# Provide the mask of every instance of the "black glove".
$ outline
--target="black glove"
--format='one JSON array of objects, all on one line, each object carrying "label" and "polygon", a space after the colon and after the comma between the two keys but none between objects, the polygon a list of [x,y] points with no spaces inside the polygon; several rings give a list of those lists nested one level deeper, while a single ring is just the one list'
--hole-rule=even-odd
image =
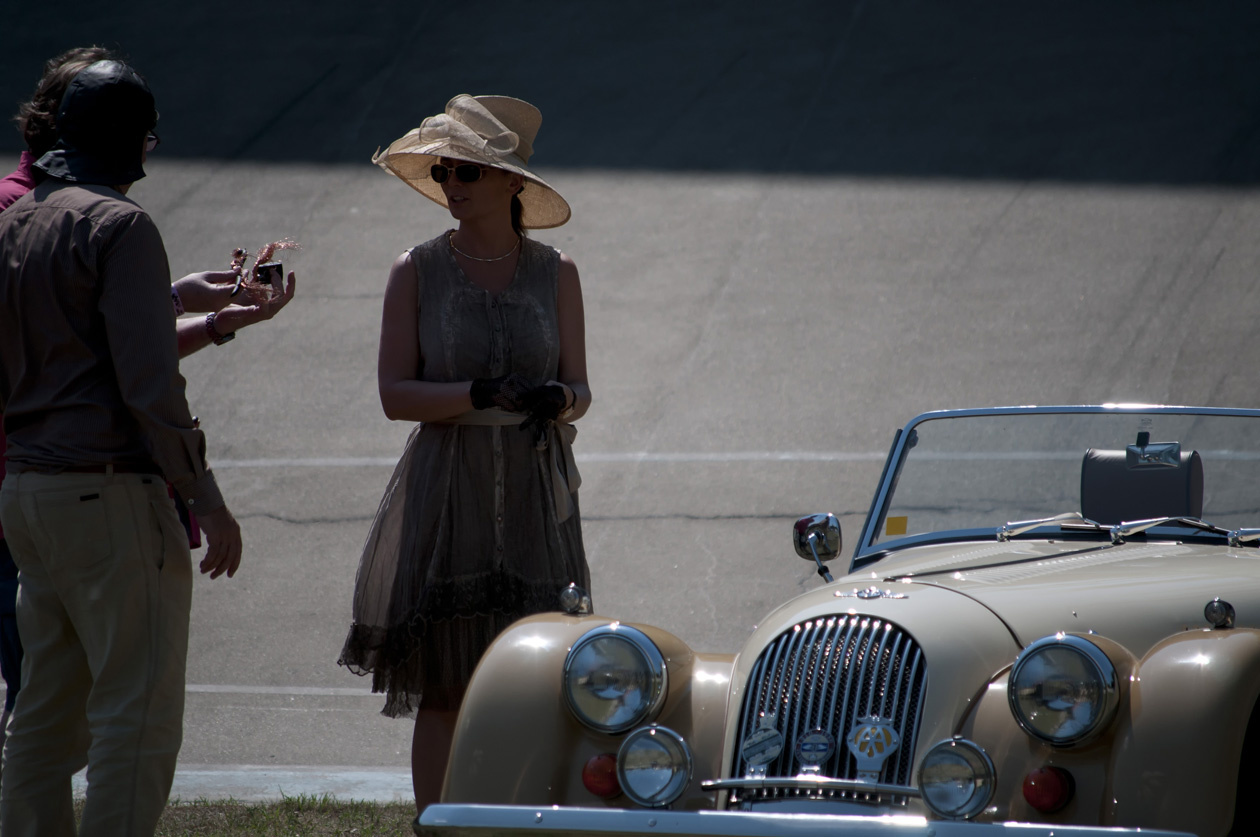
[{"label": "black glove", "polygon": [[548,384],[531,389],[524,397],[525,410],[530,416],[519,425],[521,430],[534,429],[536,440],[544,432],[547,422],[556,420],[567,404],[567,396],[564,388],[557,384]]},{"label": "black glove", "polygon": [[526,410],[530,415],[530,419],[549,420],[556,420],[565,407],[568,400],[564,387],[557,384],[549,384],[532,388],[525,396],[524,401]]},{"label": "black glove", "polygon": [[470,392],[473,408],[480,410],[496,407],[513,412],[528,412],[528,407],[525,398],[534,388],[527,379],[518,373],[493,378],[479,378],[472,381]]}]

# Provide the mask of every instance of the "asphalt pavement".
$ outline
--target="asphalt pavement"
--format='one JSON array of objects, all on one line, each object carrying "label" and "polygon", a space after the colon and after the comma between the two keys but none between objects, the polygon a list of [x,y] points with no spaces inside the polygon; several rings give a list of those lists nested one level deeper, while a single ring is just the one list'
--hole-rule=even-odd
[{"label": "asphalt pavement", "polygon": [[[895,428],[926,409],[1037,403],[1148,402],[1257,407],[1260,264],[1260,11],[1246,4],[1069,1],[1042,7],[996,2],[477,3],[433,11],[394,1],[377,4],[72,4],[53,26],[39,7],[6,8],[0,40],[0,100],[15,103],[29,93],[47,56],[89,42],[121,48],[150,79],[159,103],[162,144],[132,194],[158,221],[175,275],[228,265],[232,249],[290,236],[304,246],[284,259],[298,274],[297,299],[278,318],[184,361],[190,403],[208,433],[212,466],[245,534],[247,556],[238,577],[196,583],[185,741],[175,795],[254,798],[323,790],[355,798],[407,798],[411,725],[382,718],[366,681],[337,666],[361,543],[409,428],[382,416],[373,383],[381,298],[389,265],[400,252],[447,229],[448,215],[369,163],[370,156],[460,92],[516,94],[543,109],[536,165],[574,207],[570,224],[535,236],[571,254],[582,275],[594,408],[577,426],[583,521],[597,614],[663,626],[698,650],[734,653],[763,613],[818,580],[789,546],[791,522],[810,511],[836,512],[852,544]],[[20,141],[0,136],[0,164],[15,164]]]}]

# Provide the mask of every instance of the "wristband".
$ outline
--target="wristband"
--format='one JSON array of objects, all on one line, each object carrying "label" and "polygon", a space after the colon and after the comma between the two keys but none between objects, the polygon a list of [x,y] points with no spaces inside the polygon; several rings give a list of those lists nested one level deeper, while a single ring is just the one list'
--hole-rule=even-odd
[{"label": "wristband", "polygon": [[215,345],[221,345],[234,339],[236,335],[235,331],[225,334],[221,334],[217,329],[215,325],[216,313],[209,313],[205,320],[205,329],[208,336]]}]

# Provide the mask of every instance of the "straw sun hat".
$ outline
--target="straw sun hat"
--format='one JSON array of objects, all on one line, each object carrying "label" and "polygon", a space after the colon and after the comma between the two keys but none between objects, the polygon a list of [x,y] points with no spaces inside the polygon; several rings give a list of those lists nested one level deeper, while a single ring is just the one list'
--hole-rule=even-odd
[{"label": "straw sun hat", "polygon": [[533,150],[532,146],[542,119],[540,111],[529,103],[507,96],[473,96],[461,94],[449,100],[443,113],[428,118],[374,156],[372,161],[436,203],[447,206],[442,187],[431,179],[430,167],[443,157],[476,163],[522,175],[528,181],[519,195],[523,208],[521,222],[524,227],[535,229],[558,227],[570,220],[570,206],[552,187],[526,167]]}]

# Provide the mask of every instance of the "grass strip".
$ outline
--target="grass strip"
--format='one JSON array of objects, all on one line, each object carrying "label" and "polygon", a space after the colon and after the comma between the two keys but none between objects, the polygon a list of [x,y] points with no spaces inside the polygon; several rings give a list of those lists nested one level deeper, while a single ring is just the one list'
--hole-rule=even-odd
[{"label": "grass strip", "polygon": [[[156,831],[158,837],[326,837],[398,837],[411,834],[411,823],[415,816],[415,807],[411,802],[383,804],[359,801],[342,801],[330,796],[314,796],[298,795],[270,803],[246,803],[230,800],[172,801],[165,809]],[[81,813],[82,800],[77,805]]]}]

